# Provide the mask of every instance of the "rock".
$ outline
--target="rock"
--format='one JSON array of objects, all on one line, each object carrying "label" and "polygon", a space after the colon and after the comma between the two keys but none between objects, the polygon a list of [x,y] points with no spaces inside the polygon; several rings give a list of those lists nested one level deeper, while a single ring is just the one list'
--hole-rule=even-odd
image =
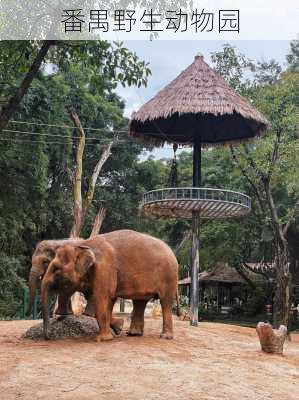
[{"label": "rock", "polygon": [[[53,339],[71,338],[91,336],[97,335],[99,331],[98,325],[96,319],[92,317],[81,315],[82,316],[67,315],[69,316],[53,318],[50,321],[49,328],[50,338]],[[43,323],[38,323],[27,330],[23,337],[23,338],[36,340],[40,339],[44,339],[43,332]]]},{"label": "rock", "polygon": [[270,323],[259,322],[256,328],[257,334],[258,334],[262,350],[268,353],[283,354],[283,347],[287,334],[287,330],[286,326],[282,325],[277,329],[273,329]]}]

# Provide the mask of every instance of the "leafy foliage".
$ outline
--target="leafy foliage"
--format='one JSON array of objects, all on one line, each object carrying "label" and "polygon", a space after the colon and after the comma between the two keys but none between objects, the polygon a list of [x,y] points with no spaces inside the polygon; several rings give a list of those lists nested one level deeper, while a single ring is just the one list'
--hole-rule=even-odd
[{"label": "leafy foliage", "polygon": [[[115,138],[111,156],[105,165],[97,185],[94,199],[82,236],[89,236],[92,220],[103,202],[108,210],[102,229],[103,232],[123,228],[132,228],[161,238],[170,244],[174,250],[179,249],[180,277],[186,276],[190,265],[190,221],[146,219],[139,215],[138,205],[142,192],[165,187],[168,181],[172,161],[167,159],[139,161],[144,147],[127,137],[127,120],[123,117],[124,103],[115,93],[116,83],[133,84],[144,84],[149,71],[147,66],[121,45],[100,42],[63,43],[50,49],[44,70],[38,74],[13,120],[30,122],[35,125],[23,125],[11,122],[0,138],[0,240],[1,246],[0,269],[0,315],[14,315],[18,308],[30,265],[30,257],[37,241],[48,238],[60,238],[68,236],[72,223],[72,181],[77,133],[71,128],[58,128],[71,125],[67,110],[73,109],[78,113],[83,126],[97,129],[86,131],[87,136],[83,188],[87,188],[88,180],[101,151],[102,142]],[[272,261],[275,250],[273,220],[266,201],[263,180],[271,172],[271,189],[281,226],[290,219],[299,194],[298,99],[297,46],[295,42],[288,57],[288,68],[284,72],[274,60],[258,63],[248,59],[229,46],[211,56],[215,67],[231,85],[263,112],[271,123],[271,129],[263,139],[231,149],[227,147],[208,149],[203,152],[203,186],[230,189],[246,193],[251,196],[253,203],[252,214],[242,221],[209,221],[202,224],[201,231],[202,248],[200,254],[201,265],[206,269],[212,268],[218,260],[235,265],[247,261]],[[0,76],[6,82],[1,87],[2,96],[6,98],[13,94],[39,47],[38,42],[0,42],[1,57]],[[192,186],[192,154],[185,150],[177,156],[178,186]],[[278,162],[273,165],[272,156],[279,137]],[[260,295],[258,305],[253,304],[253,309],[260,309]],[[31,135],[11,131],[31,131]],[[295,217],[291,224],[298,225]]]}]

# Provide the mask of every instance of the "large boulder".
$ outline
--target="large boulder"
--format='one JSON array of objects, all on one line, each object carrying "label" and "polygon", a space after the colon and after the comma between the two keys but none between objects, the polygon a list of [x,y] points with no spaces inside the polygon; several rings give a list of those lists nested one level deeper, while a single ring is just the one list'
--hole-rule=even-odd
[{"label": "large boulder", "polygon": [[[99,330],[96,318],[82,315],[79,316],[69,315],[64,317],[51,318],[49,328],[49,333],[50,339],[74,338],[79,337],[94,336],[98,334]],[[43,323],[38,323],[27,330],[23,337],[27,339],[34,339],[32,340],[44,339],[43,332]]]}]

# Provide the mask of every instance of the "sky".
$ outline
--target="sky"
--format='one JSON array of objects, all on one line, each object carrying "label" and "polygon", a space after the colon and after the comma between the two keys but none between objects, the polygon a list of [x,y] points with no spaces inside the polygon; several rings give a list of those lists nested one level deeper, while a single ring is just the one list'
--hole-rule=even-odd
[{"label": "sky", "polygon": [[[125,42],[125,46],[131,50],[136,52],[140,59],[147,61],[152,72],[148,80],[148,84],[146,88],[128,87],[124,88],[120,85],[117,90],[119,95],[124,99],[126,104],[125,115],[130,118],[133,111],[137,111],[144,103],[154,97],[156,93],[177,76],[183,70],[193,62],[195,55],[201,53],[209,64],[211,52],[219,51],[226,42],[222,41],[167,41],[157,40],[155,41],[129,41]],[[244,54],[249,58],[255,60],[267,60],[274,59],[279,62],[282,66],[286,66],[286,56],[289,52],[290,45],[290,41],[265,41],[259,40],[255,41],[229,41],[237,50]],[[156,149],[152,152],[144,155],[143,159],[152,154],[155,158],[172,157],[173,153],[172,149],[168,146],[161,149]]]}]

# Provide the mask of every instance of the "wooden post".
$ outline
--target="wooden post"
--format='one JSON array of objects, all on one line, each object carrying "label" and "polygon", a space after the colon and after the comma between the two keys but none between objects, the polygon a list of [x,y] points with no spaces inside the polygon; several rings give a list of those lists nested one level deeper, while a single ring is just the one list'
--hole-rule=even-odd
[{"label": "wooden post", "polygon": [[22,315],[22,319],[25,319],[26,317],[26,311],[28,308],[28,290],[29,289],[25,288],[23,290],[23,300]]},{"label": "wooden post", "polygon": [[199,268],[199,237],[200,221],[200,217],[198,212],[194,211],[192,214],[192,259],[191,282],[191,317],[190,322],[192,326],[198,326],[198,319],[199,297],[199,284],[198,280]]},{"label": "wooden post", "polygon": [[120,312],[125,312],[125,300],[122,298],[120,298]]},{"label": "wooden post", "polygon": [[233,304],[232,293],[232,287],[230,284],[229,289],[229,293],[228,297],[229,295],[229,301],[228,299],[229,305],[232,305]]},{"label": "wooden post", "polygon": [[220,309],[220,290],[219,283],[217,283],[217,309],[218,313]]},{"label": "wooden post", "polygon": [[[192,211],[192,251],[191,255],[192,259],[191,276],[191,283],[190,287],[191,291],[190,297],[191,309],[191,313],[190,324],[193,326],[198,326],[198,318],[199,296],[199,284],[198,280],[199,268],[200,227],[200,211]],[[193,187],[201,187],[201,139],[200,135],[196,135],[194,139],[193,156]]]}]

